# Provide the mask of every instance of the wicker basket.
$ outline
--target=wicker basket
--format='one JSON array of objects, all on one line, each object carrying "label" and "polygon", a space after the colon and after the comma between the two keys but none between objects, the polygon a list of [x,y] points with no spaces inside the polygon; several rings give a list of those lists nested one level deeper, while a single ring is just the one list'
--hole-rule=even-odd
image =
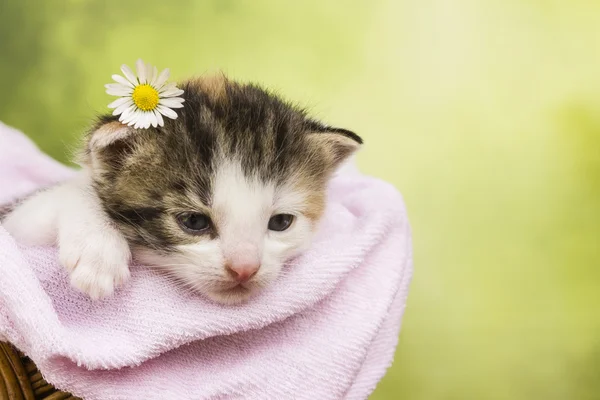
[{"label": "wicker basket", "polygon": [[0,400],[81,400],[68,393],[59,391],[43,379],[41,374],[32,360],[25,356],[8,343],[0,342]]}]

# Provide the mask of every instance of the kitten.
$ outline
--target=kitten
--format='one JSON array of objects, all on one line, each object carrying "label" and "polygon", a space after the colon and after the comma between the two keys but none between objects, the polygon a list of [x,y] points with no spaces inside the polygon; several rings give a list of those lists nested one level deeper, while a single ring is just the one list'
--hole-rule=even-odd
[{"label": "kitten", "polygon": [[141,263],[161,268],[176,280],[218,302],[231,304],[241,302],[276,279],[285,262],[307,248],[324,209],[326,184],[337,167],[360,147],[362,139],[352,132],[323,125],[274,95],[254,85],[235,83],[222,76],[189,80],[181,85],[185,102],[176,120],[165,120],[165,127],[137,130],[121,124],[115,116],[103,116],[88,134],[79,160],[82,168],[75,179],[36,194],[19,204],[3,221],[3,226],[19,240],[36,244],[57,244],[61,262],[69,271],[72,285],[93,298],[107,297],[128,279],[131,256]]}]

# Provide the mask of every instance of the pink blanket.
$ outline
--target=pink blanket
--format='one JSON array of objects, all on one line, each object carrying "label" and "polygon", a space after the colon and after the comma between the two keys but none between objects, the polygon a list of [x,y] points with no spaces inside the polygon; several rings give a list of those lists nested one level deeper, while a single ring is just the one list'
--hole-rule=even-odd
[{"label": "pink blanket", "polygon": [[[233,398],[256,399],[364,399],[370,394],[392,361],[412,271],[410,229],[401,197],[391,185],[347,169],[339,174],[330,183],[328,207],[314,243],[308,252],[288,265],[276,283],[246,304],[238,306],[219,306],[172,284],[155,270],[141,266],[132,266],[132,279],[110,299],[94,302],[69,287],[67,276],[58,262],[56,249],[27,247],[17,244],[0,225],[0,334],[33,359],[49,383],[86,399],[210,399]],[[0,123],[0,204],[57,181],[67,179],[73,172],[44,155],[21,133]]]}]

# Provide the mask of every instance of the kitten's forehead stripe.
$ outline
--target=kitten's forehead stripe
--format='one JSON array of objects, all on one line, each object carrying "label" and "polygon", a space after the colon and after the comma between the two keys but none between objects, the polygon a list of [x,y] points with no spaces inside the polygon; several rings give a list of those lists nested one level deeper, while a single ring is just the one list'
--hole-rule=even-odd
[{"label": "kitten's forehead stripe", "polygon": [[[138,244],[167,249],[183,242],[198,240],[181,233],[172,212],[185,206],[198,211],[210,210],[214,205],[215,177],[218,171],[234,161],[239,167],[243,176],[261,183],[264,187],[293,185],[305,200],[307,209],[303,211],[310,219],[317,219],[322,212],[326,182],[336,162],[345,156],[345,150],[327,148],[338,144],[331,140],[314,140],[310,134],[316,132],[336,132],[334,128],[329,128],[307,117],[306,113],[258,86],[233,82],[222,75],[189,80],[178,85],[184,92],[184,107],[177,110],[178,118],[174,120],[165,118],[165,126],[143,130],[130,129],[127,134],[94,138],[101,148],[90,148],[90,137],[103,132],[110,134],[116,131],[112,127],[119,121],[117,116],[102,116],[89,136],[84,161],[96,168],[94,177],[96,189],[108,213],[122,228],[128,238]],[[350,131],[337,130],[339,134],[356,144],[362,141]],[[98,129],[109,123],[111,129]],[[239,199],[235,204],[243,204],[243,199]]]}]

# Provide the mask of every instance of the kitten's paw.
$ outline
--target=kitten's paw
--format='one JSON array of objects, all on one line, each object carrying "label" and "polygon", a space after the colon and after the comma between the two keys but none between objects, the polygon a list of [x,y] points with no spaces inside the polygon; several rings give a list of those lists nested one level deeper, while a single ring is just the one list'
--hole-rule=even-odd
[{"label": "kitten's paw", "polygon": [[116,288],[125,282],[129,277],[129,270],[127,266],[108,269],[100,268],[96,265],[79,263],[70,276],[70,282],[73,287],[86,294],[94,300],[110,297]]},{"label": "kitten's paw", "polygon": [[130,278],[129,264],[131,257],[130,249],[125,239],[117,232],[109,228],[98,228],[99,232],[81,237],[61,238],[60,247],[60,260],[70,273],[70,281],[72,286],[94,299],[98,299],[111,296],[116,288],[125,283]]}]

